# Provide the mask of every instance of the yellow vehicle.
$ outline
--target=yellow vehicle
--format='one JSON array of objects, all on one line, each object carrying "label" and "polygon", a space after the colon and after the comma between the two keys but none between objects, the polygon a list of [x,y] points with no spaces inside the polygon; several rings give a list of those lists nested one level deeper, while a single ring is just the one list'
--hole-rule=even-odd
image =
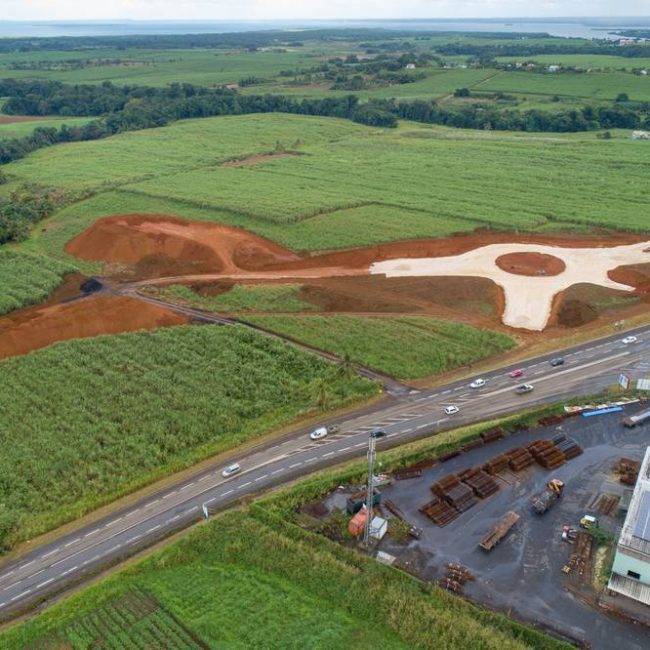
[{"label": "yellow vehicle", "polygon": [[580,525],[582,528],[589,529],[598,525],[598,520],[594,517],[590,515],[584,515],[580,521]]}]

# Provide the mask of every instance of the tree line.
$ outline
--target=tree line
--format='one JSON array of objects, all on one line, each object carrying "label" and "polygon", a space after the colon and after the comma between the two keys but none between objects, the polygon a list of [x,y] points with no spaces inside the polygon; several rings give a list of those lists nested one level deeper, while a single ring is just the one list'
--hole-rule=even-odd
[{"label": "tree line", "polygon": [[635,58],[649,57],[650,53],[650,46],[644,43],[629,45],[622,47],[610,41],[577,41],[538,43],[523,41],[517,42],[478,44],[466,42],[455,42],[443,44],[436,46],[436,50],[439,54],[451,56],[465,55],[481,60],[492,60],[497,57],[512,56],[520,56],[525,57],[549,54],[594,54]]}]

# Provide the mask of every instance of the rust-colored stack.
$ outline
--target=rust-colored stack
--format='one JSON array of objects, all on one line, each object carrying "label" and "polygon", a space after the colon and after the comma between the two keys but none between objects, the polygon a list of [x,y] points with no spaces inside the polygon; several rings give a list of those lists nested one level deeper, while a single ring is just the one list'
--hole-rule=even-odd
[{"label": "rust-colored stack", "polygon": [[628,458],[620,458],[618,462],[617,470],[620,475],[620,482],[627,485],[635,485],[637,480],[640,464],[639,462]]},{"label": "rust-colored stack", "polygon": [[484,443],[483,439],[479,437],[479,438],[476,439],[465,444],[461,447],[462,452],[466,452],[483,445]]},{"label": "rust-colored stack", "polygon": [[480,468],[474,468],[476,469],[467,470],[460,475],[459,476],[463,482],[469,486],[478,497],[485,498],[497,492],[499,487],[494,478],[485,472]]},{"label": "rust-colored stack", "polygon": [[473,506],[477,501],[472,489],[467,485],[463,484],[456,475],[450,474],[431,485],[432,492],[444,500],[459,511],[462,512]]},{"label": "rust-colored stack", "polygon": [[497,427],[481,433],[480,435],[483,440],[485,444],[495,441],[504,437],[503,429]]},{"label": "rust-colored stack", "polygon": [[439,460],[441,463],[449,460],[460,455],[461,451],[460,449],[456,449],[440,456],[439,455]]},{"label": "rust-colored stack", "polygon": [[538,440],[528,445],[527,449],[539,464],[546,469],[554,469],[562,465],[566,460],[564,453],[550,440]]},{"label": "rust-colored stack", "polygon": [[530,466],[534,463],[534,459],[531,453],[526,448],[520,447],[509,450],[506,454],[509,458],[508,463],[510,468],[514,471],[520,471]]},{"label": "rust-colored stack", "polygon": [[508,467],[509,458],[506,454],[502,454],[491,459],[486,463],[483,466],[484,471],[488,473],[493,475],[498,473],[504,470]]},{"label": "rust-colored stack", "polygon": [[547,426],[556,425],[562,422],[565,416],[556,414],[557,415],[552,415],[544,417],[538,420],[538,424],[542,426]]},{"label": "rust-colored stack", "polygon": [[420,508],[420,512],[424,514],[436,524],[440,526],[443,526],[449,523],[459,516],[459,512],[450,506],[447,502],[440,498],[438,496]]},{"label": "rust-colored stack", "polygon": [[567,460],[574,458],[583,453],[583,448],[577,443],[576,439],[564,437],[565,438],[556,442],[554,437],[553,441],[557,449],[558,449],[562,452]]}]

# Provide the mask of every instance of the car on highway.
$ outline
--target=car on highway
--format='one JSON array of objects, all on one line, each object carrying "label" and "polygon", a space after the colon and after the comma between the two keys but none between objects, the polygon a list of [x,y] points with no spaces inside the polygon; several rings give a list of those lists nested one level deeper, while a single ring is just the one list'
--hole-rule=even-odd
[{"label": "car on highway", "polygon": [[562,365],[565,363],[565,359],[562,357],[556,357],[552,359],[551,358],[550,365],[553,367],[557,367]]},{"label": "car on highway", "polygon": [[635,336],[630,335],[622,339],[622,343],[627,345],[628,344],[632,344],[637,342],[638,340],[639,339]]},{"label": "car on highway", "polygon": [[227,478],[236,474],[240,472],[241,468],[239,464],[238,463],[234,463],[225,468],[222,472],[222,477]]},{"label": "car on highway", "polygon": [[333,434],[339,432],[339,427],[335,425],[331,425],[326,427],[319,427],[312,431],[309,435],[310,439],[315,441],[320,440],[324,438],[329,434]]},{"label": "car on highway", "polygon": [[525,394],[531,392],[534,388],[535,387],[531,384],[524,384],[520,385],[515,388],[515,393],[518,394]]},{"label": "car on highway", "polygon": [[470,388],[475,389],[480,388],[486,385],[486,380],[482,378],[478,378],[471,382],[470,384]]},{"label": "car on highway", "polygon": [[514,370],[509,373],[509,377],[512,378],[517,378],[522,377],[524,373],[524,369],[519,368]]},{"label": "car on highway", "polygon": [[445,415],[451,415],[455,414],[459,412],[459,407],[455,405],[449,405],[444,408]]}]

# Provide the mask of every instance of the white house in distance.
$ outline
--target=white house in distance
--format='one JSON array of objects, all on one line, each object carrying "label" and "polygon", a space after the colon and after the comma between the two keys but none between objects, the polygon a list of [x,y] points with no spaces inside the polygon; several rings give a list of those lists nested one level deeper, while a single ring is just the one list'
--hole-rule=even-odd
[{"label": "white house in distance", "polygon": [[555,73],[559,71],[561,68],[561,66],[559,65],[550,65],[547,67],[547,71],[551,73]]},{"label": "white house in distance", "polygon": [[630,503],[627,515],[618,541],[610,580],[608,586],[609,590],[650,607],[650,447],[648,447],[640,469],[637,481]]}]

